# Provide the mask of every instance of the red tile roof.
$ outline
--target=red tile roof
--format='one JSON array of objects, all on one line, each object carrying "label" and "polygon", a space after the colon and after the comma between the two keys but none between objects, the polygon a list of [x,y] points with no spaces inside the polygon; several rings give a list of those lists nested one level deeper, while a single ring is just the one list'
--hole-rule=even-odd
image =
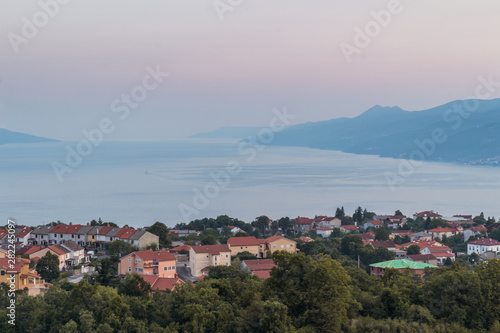
[{"label": "red tile roof", "polygon": [[296,218],[295,219],[295,223],[299,225],[312,225],[314,222],[314,220],[309,218],[303,217],[298,217]]},{"label": "red tile roof", "polygon": [[408,257],[414,261],[421,261],[436,260],[437,258],[432,254],[420,254],[416,255],[408,255]]},{"label": "red tile roof", "polygon": [[155,251],[149,250],[147,251],[137,251],[130,254],[130,255],[139,257],[144,260],[150,260],[167,261],[176,260],[176,259],[170,252],[166,251]]},{"label": "red tile roof", "polygon": [[7,236],[8,232],[8,230],[4,229],[0,229],[0,240]]},{"label": "red tile roof", "polygon": [[44,247],[40,246],[25,246],[15,252],[18,254],[25,255],[29,255],[38,251],[42,249]]},{"label": "red tile roof", "polygon": [[254,271],[253,274],[254,275],[262,279],[266,279],[271,277],[270,276],[271,271],[269,270],[262,270],[258,271]]},{"label": "red tile roof", "polygon": [[13,269],[11,266],[11,263],[8,261],[13,259],[5,258],[0,258],[0,268],[3,268],[7,270],[7,273],[14,272],[20,273],[22,266],[30,263],[29,259],[20,258],[22,259],[18,262],[17,258]]},{"label": "red tile roof", "polygon": [[59,255],[63,255],[67,253],[68,252],[70,251],[65,251],[60,247],[56,245],[50,245],[52,246],[47,247],[54,252]]},{"label": "red tile roof", "polygon": [[271,268],[276,266],[273,260],[271,259],[252,259],[248,260],[245,260],[243,261],[248,268],[252,270],[260,270],[263,268],[261,267],[266,267],[271,266]]},{"label": "red tile roof", "polygon": [[213,255],[217,255],[221,252],[230,252],[229,246],[226,244],[222,245],[212,245],[196,246],[192,246],[192,250],[196,253],[209,253]]},{"label": "red tile roof", "polygon": [[265,240],[266,243],[269,244],[276,241],[281,239],[285,237],[282,236],[274,235],[270,237]]},{"label": "red tile roof", "polygon": [[341,227],[345,229],[346,230],[358,230],[357,226],[353,225],[342,225]]},{"label": "red tile roof", "polygon": [[166,278],[160,277],[157,275],[149,275],[141,274],[141,275],[145,281],[149,283],[151,286],[153,291],[156,291],[158,289],[162,291],[171,290],[173,290],[175,286],[180,280],[177,278]]},{"label": "red tile roof", "polygon": [[18,238],[22,238],[29,234],[31,232],[31,228],[27,227],[24,227],[20,232],[16,234],[17,239]]},{"label": "red tile roof", "polygon": [[192,248],[191,247],[190,245],[182,245],[177,247],[176,247],[169,250],[169,252],[174,253],[172,252],[177,252],[188,251]]},{"label": "red tile roof", "polygon": [[118,237],[122,239],[128,239],[137,231],[134,229],[126,228],[122,228],[119,232],[114,235],[113,237]]},{"label": "red tile roof", "polygon": [[264,241],[253,236],[249,236],[251,237],[232,237],[227,240],[227,244],[231,246],[252,246],[259,245]]},{"label": "red tile roof", "polygon": [[390,241],[373,241],[369,243],[371,244],[374,249],[375,247],[375,249],[379,247],[390,248],[396,248],[396,244],[394,242]]},{"label": "red tile roof", "polygon": [[415,213],[414,216],[421,217],[443,217],[437,213],[436,213],[433,211],[423,211],[425,212]]},{"label": "red tile roof", "polygon": [[49,233],[64,234],[74,234],[84,226],[80,225],[71,225],[59,224],[57,225],[49,231]]},{"label": "red tile roof", "polygon": [[495,246],[500,245],[500,242],[496,240],[489,238],[484,238],[486,239],[481,239],[469,242],[466,243],[469,244],[478,245],[491,246]]},{"label": "red tile roof", "polygon": [[376,220],[372,220],[368,222],[372,223],[370,224],[377,225],[383,225],[383,222]]},{"label": "red tile roof", "polygon": [[112,229],[114,228],[111,226],[101,226],[103,227],[98,227],[99,229],[98,228],[98,233],[96,234],[101,235],[105,235]]}]

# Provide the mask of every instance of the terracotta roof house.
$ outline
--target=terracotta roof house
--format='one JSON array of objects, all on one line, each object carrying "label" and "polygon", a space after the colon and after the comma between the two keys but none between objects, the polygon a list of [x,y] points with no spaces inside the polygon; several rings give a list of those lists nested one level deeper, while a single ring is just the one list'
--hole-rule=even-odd
[{"label": "terracotta roof house", "polygon": [[222,245],[215,245],[193,246],[191,247],[189,255],[189,267],[192,275],[196,277],[207,274],[207,270],[203,271],[202,270],[208,267],[213,266],[229,266],[231,262],[231,250],[228,244]]},{"label": "terracotta roof house", "polygon": [[414,219],[416,219],[419,217],[426,219],[428,217],[432,218],[430,219],[436,218],[440,218],[443,216],[437,213],[439,212],[435,212],[432,210],[430,211],[424,211],[419,213],[415,213],[414,215]]},{"label": "terracotta roof house", "polygon": [[32,231],[31,228],[23,226],[16,228],[16,243],[20,245],[24,246],[28,245],[28,240]]},{"label": "terracotta roof house", "polygon": [[256,259],[254,260],[245,260],[241,263],[240,268],[245,271],[260,278],[265,279],[270,277],[270,273],[273,267],[276,267],[276,265],[272,259]]},{"label": "terracotta roof house", "polygon": [[408,255],[408,258],[413,261],[417,262],[426,263],[432,265],[437,266],[438,264],[437,258],[431,254],[426,254],[428,255],[423,254],[420,254],[416,255]]},{"label": "terracotta roof house", "polygon": [[151,250],[147,251],[135,251],[121,258],[118,267],[118,275],[124,275],[128,273],[136,273],[148,275],[154,275],[165,278],[177,278],[176,265],[176,259],[169,251],[154,251]]},{"label": "terracotta roof house", "polygon": [[261,258],[265,257],[268,253],[272,254],[276,251],[286,251],[292,253],[296,253],[298,250],[296,246],[296,242],[287,238],[282,236],[275,235],[263,240],[266,241],[262,243],[260,248],[261,252]]},{"label": "terracotta roof house", "polygon": [[306,243],[314,241],[312,238],[306,236],[302,236],[298,238],[300,239],[299,240],[303,242],[304,243]]},{"label": "terracotta roof house", "polygon": [[14,266],[11,261],[13,259],[5,258],[0,258],[0,283],[10,284],[9,278],[13,275],[15,276],[14,281],[14,289],[19,290],[27,288],[29,295],[36,295],[40,293],[40,290],[46,288],[45,281],[36,273],[38,272],[29,269],[30,259],[23,259],[18,256],[15,260]]},{"label": "terracotta roof house", "polygon": [[370,266],[370,274],[378,278],[384,276],[386,269],[391,268],[398,269],[396,270],[403,271],[409,269],[413,275],[417,275],[422,277],[424,273],[426,268],[435,268],[437,267],[426,263],[415,262],[407,259],[403,259],[401,260],[393,260],[372,264]]},{"label": "terracotta roof house", "polygon": [[330,237],[334,229],[332,228],[324,227],[320,227],[315,229],[318,236],[320,236],[324,238]]},{"label": "terracotta roof house", "polygon": [[472,237],[476,237],[484,235],[487,233],[487,229],[485,227],[481,225],[482,226],[472,227],[463,231],[464,241],[465,242],[466,242]]},{"label": "terracotta roof house", "polygon": [[383,247],[386,248],[390,251],[391,251],[395,252],[396,250],[397,249],[402,247],[397,245],[394,242],[390,241],[372,241],[367,244],[369,244],[375,249],[379,247]]},{"label": "terracotta roof house", "polygon": [[247,251],[251,253],[257,257],[260,257],[261,250],[261,244],[266,240],[260,239],[255,238],[257,237],[251,236],[249,237],[232,237],[227,240],[227,244],[230,245],[231,253],[232,256],[236,256],[239,253]]},{"label": "terracotta roof house", "polygon": [[175,247],[169,250],[169,252],[175,254],[175,253],[186,252],[190,252],[188,251],[192,248],[191,247],[190,245],[180,245],[182,246]]},{"label": "terracotta roof house", "polygon": [[344,225],[340,227],[340,230],[345,233],[351,233],[357,231],[358,231],[358,227],[354,225]]},{"label": "terracotta roof house", "polygon": [[364,223],[363,227],[364,229],[373,228],[379,228],[384,226],[384,223],[382,221],[376,220],[371,220],[373,221],[369,221],[365,223]]},{"label": "terracotta roof house", "polygon": [[454,228],[450,228],[438,227],[440,228],[436,228],[428,230],[427,232],[431,234],[433,238],[434,239],[438,238],[442,240],[443,236],[450,237],[456,235],[460,233],[459,230],[458,230]]},{"label": "terracotta roof house", "polygon": [[71,223],[67,225],[65,224],[59,224],[53,227],[49,232],[49,244],[59,244],[68,241],[75,241],[77,231],[84,227],[81,225],[74,225]]},{"label": "terracotta roof house", "polygon": [[295,228],[296,232],[299,232],[304,233],[313,229],[314,229],[315,225],[315,221],[312,219],[300,216],[294,219],[295,223]]},{"label": "terracotta roof house", "polygon": [[470,255],[473,253],[475,253],[479,255],[486,252],[496,252],[494,253],[500,252],[500,242],[494,239],[489,238],[485,238],[469,242],[467,242],[467,254]]},{"label": "terracotta roof house", "polygon": [[173,290],[177,284],[181,282],[181,281],[178,277],[172,278],[167,278],[161,277],[157,275],[147,275],[141,274],[144,280],[150,284],[152,289],[150,296],[153,296],[155,292],[168,290],[173,291]]}]

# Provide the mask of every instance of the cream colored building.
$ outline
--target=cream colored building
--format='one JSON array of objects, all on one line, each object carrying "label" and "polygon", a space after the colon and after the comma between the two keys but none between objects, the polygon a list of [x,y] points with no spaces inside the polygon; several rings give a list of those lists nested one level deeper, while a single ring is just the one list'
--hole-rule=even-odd
[{"label": "cream colored building", "polygon": [[226,244],[222,245],[216,245],[194,246],[191,247],[189,255],[189,266],[191,270],[191,274],[196,277],[208,274],[208,268],[211,266],[229,266],[231,263],[231,250],[229,245]]},{"label": "cream colored building", "polygon": [[291,253],[295,253],[299,250],[297,250],[296,242],[287,238],[280,236],[275,235],[275,236],[270,237],[265,240],[266,247],[265,251],[268,252],[273,253],[276,251],[286,251]]},{"label": "cream colored building", "polygon": [[249,237],[232,237],[227,240],[227,244],[230,245],[231,255],[235,256],[240,253],[247,251],[253,254],[257,257],[260,257],[261,249],[261,245],[266,241],[263,239],[258,239],[253,236]]}]

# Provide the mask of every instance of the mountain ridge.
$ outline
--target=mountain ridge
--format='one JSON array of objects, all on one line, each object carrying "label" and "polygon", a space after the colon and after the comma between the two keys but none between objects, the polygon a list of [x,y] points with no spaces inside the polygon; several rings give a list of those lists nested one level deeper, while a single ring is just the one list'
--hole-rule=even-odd
[{"label": "mountain ridge", "polygon": [[58,142],[59,140],[41,137],[19,132],[16,132],[1,128],[0,129],[0,145],[7,144],[16,144],[35,143]]}]

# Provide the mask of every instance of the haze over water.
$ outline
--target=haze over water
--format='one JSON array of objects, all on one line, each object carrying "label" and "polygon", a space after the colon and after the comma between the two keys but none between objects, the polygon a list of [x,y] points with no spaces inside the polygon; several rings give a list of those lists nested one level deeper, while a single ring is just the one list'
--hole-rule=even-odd
[{"label": "haze over water", "polygon": [[63,182],[59,182],[51,166],[52,161],[64,161],[67,143],[0,146],[0,211],[2,215],[15,218],[19,224],[34,225],[60,220],[64,222],[85,223],[100,217],[104,220],[137,227],[150,225],[156,221],[161,221],[172,227],[177,223],[186,221],[179,209],[180,203],[193,207],[194,188],[202,190],[206,184],[213,181],[210,174],[225,169],[228,162],[235,161],[242,167],[242,172],[231,178],[230,183],[196,215],[191,215],[188,220],[225,214],[248,221],[263,214],[272,218],[323,215],[333,215],[337,206],[343,205],[350,215],[358,205],[380,214],[392,214],[397,209],[410,216],[417,211],[434,209],[447,217],[458,213],[478,215],[482,211],[488,216],[500,216],[497,199],[500,192],[500,174],[498,168],[467,166],[439,163],[425,163],[392,192],[383,174],[387,171],[397,173],[401,160],[302,148],[268,147],[258,152],[254,161],[248,162],[247,157],[238,153],[238,142],[184,140],[164,142],[104,142],[72,172],[64,175]]}]

